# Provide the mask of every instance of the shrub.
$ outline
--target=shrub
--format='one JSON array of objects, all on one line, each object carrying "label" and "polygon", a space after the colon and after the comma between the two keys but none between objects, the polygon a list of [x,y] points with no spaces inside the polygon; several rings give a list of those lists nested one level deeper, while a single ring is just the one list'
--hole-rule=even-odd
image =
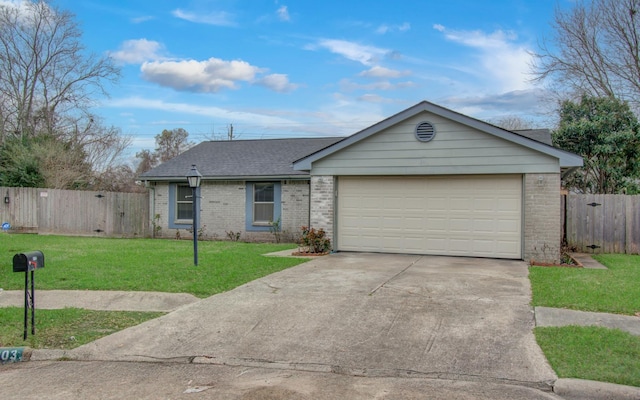
[{"label": "shrub", "polygon": [[232,231],[225,231],[228,239],[235,242],[239,241],[241,237],[241,231],[236,232]]},{"label": "shrub", "polygon": [[280,243],[282,238],[282,234],[286,233],[281,229],[281,219],[280,217],[275,221],[271,221],[269,224],[269,229],[270,231],[274,236],[276,243]]},{"label": "shrub", "polygon": [[301,246],[307,247],[307,252],[312,253],[321,253],[328,252],[331,248],[330,239],[326,237],[326,233],[321,227],[318,231],[313,228],[304,226],[300,229],[302,229],[302,237],[300,241]]}]

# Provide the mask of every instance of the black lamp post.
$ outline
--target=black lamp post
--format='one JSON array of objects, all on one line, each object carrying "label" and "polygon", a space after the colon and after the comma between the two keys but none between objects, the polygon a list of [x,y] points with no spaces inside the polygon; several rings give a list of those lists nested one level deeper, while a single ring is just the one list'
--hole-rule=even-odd
[{"label": "black lamp post", "polygon": [[198,264],[197,233],[198,229],[197,216],[198,212],[197,199],[197,189],[200,185],[202,176],[198,171],[195,164],[193,164],[190,171],[186,176],[188,181],[189,186],[192,190],[192,201],[193,209],[192,213],[193,225],[194,256],[194,265],[197,266]]}]

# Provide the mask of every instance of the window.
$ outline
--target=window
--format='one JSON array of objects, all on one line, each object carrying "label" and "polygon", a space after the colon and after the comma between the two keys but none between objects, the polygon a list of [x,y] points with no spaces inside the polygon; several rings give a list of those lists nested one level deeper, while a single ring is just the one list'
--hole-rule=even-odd
[{"label": "window", "polygon": [[264,225],[274,221],[274,199],[275,187],[274,183],[255,183],[253,186],[253,223],[257,225]]},{"label": "window", "polygon": [[176,198],[176,220],[192,220],[193,214],[193,194],[192,190],[189,186],[183,185],[177,185]]},{"label": "window", "polygon": [[281,216],[282,206],[281,197],[281,182],[246,182],[245,199],[245,230],[248,232],[268,232],[270,228],[270,223],[278,220]]}]

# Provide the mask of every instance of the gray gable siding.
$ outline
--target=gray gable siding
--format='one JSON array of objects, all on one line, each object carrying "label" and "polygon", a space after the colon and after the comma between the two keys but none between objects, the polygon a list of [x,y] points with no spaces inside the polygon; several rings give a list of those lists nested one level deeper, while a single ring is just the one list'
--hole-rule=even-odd
[{"label": "gray gable siding", "polygon": [[[368,138],[395,126],[402,126],[406,121],[423,113],[427,113],[461,125],[472,131],[484,133],[488,138],[492,136],[551,157],[558,160],[560,168],[569,168],[582,166],[583,162],[581,157],[572,153],[557,149],[549,145],[527,137],[527,133],[522,130],[520,134],[505,130],[484,122],[464,115],[429,102],[423,101],[359,132],[342,140],[331,146],[313,153],[294,162],[294,170],[310,171],[317,166],[317,162]],[[539,138],[541,132],[530,132],[531,136]],[[493,173],[490,169],[481,173]],[[321,174],[314,170],[312,174]]]},{"label": "gray gable siding", "polygon": [[[542,153],[429,112],[423,112],[363,139],[339,151],[313,162],[312,175],[419,175],[533,173],[558,173],[560,169],[558,158]],[[424,120],[434,124],[436,131],[435,139],[428,142],[420,142],[415,137],[414,132],[415,126]]]}]

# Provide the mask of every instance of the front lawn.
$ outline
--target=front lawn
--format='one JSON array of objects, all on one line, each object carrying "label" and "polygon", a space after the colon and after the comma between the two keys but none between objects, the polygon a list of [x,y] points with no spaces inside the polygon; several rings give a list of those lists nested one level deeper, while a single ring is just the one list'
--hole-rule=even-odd
[{"label": "front lawn", "polygon": [[[34,272],[36,296],[38,290],[116,290],[188,293],[203,297],[230,290],[245,283],[304,262],[305,259],[262,256],[266,253],[295,248],[293,244],[258,244],[204,241],[198,243],[199,265],[193,266],[193,242],[188,240],[138,239],[118,239],[10,234],[0,233],[0,288],[6,290],[24,290],[24,273],[12,273],[12,258],[17,253],[39,250],[45,255],[45,268]],[[36,336],[29,333],[27,341],[23,341],[23,307],[0,308],[0,346],[67,349],[76,347],[163,314],[158,313],[97,311],[68,308],[57,310],[36,310]]]},{"label": "front lawn", "polygon": [[193,266],[193,242],[185,240],[145,239],[120,239],[12,234],[0,234],[0,284],[0,288],[7,290],[20,290],[24,288],[24,273],[12,273],[12,261],[14,254],[28,251],[41,250],[45,257],[45,268],[34,273],[36,290],[58,289],[69,290],[114,290],[189,293],[199,297],[205,297],[232,289],[245,283],[261,277],[303,263],[305,259],[262,256],[266,253],[295,248],[293,244],[262,244],[235,242],[205,241],[198,242],[199,266]]},{"label": "front lawn", "polygon": [[586,311],[603,312],[633,315],[640,310],[640,255],[608,254],[594,256],[601,263],[610,269],[600,270],[576,268],[531,267],[529,273],[532,289],[534,306],[541,306],[572,309]]},{"label": "front lawn", "polygon": [[595,327],[566,326],[568,327],[538,327],[534,329],[537,341],[551,365],[559,377],[602,381],[633,386],[640,386],[640,338],[619,330]]},{"label": "front lawn", "polygon": [[[594,256],[598,261],[610,269],[600,270],[573,268],[530,267],[529,273],[532,289],[532,305],[597,312],[603,312],[634,315],[640,311],[640,255],[609,254]],[[565,326],[567,327],[536,327],[535,332],[537,341],[558,376],[562,378],[575,378],[609,382],[627,385],[640,386],[640,337],[615,329],[599,327]]]},{"label": "front lawn", "polygon": [[36,335],[31,335],[31,325],[29,321],[27,341],[23,341],[24,323],[24,308],[14,307],[0,308],[0,319],[3,323],[0,327],[0,347],[18,347],[27,346],[37,349],[71,349],[132,326],[137,325],[147,320],[159,317],[165,314],[160,312],[135,312],[113,311],[100,311],[71,308],[56,310],[36,310]]}]

